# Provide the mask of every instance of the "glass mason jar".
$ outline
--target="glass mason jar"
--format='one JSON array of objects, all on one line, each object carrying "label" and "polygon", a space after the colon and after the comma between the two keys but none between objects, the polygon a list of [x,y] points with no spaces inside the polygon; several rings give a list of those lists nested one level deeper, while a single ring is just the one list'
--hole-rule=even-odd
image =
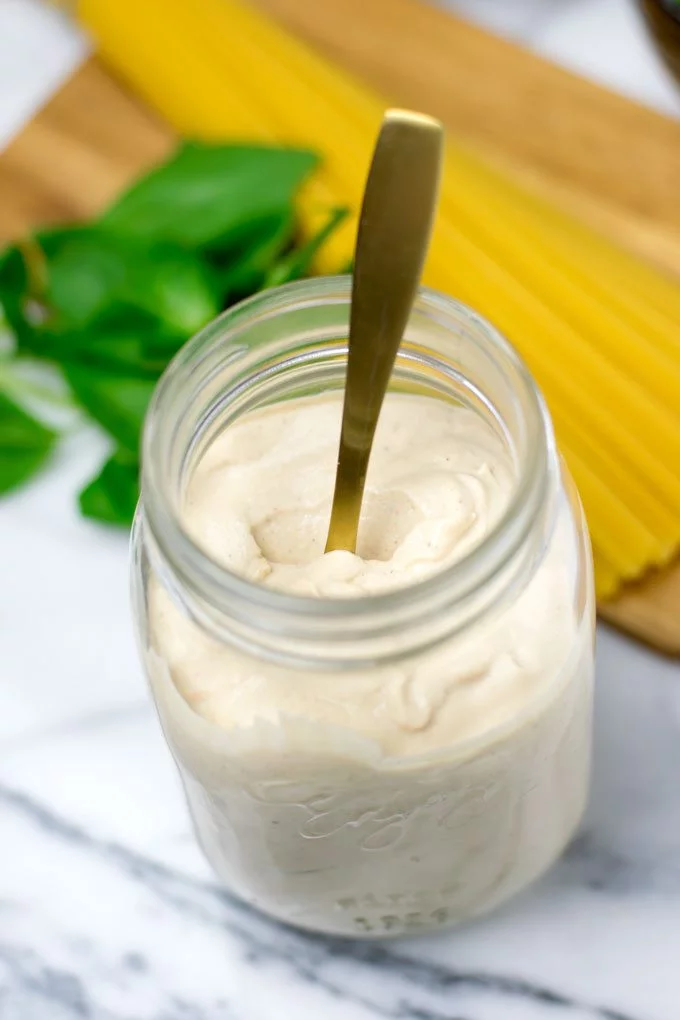
[{"label": "glass mason jar", "polygon": [[[182,523],[183,497],[195,466],[216,436],[244,413],[261,406],[343,387],[351,282],[345,277],[308,280],[263,293],[226,312],[185,346],[161,379],[147,418],[143,451],[142,496],[133,532],[133,599],[141,650],[165,736],[178,765],[199,843],[220,879],[237,896],[285,922],[334,934],[372,936],[412,933],[460,921],[494,906],[539,876],[559,855],[579,824],[587,794],[590,758],[594,604],[589,543],[578,497],[557,455],[548,413],[526,368],[508,343],[486,322],[458,302],[426,289],[419,292],[390,387],[466,405],[487,420],[510,452],[517,476],[506,510],[479,545],[453,565],[406,588],[359,598],[324,599],[294,596],[249,582],[220,566],[189,536]],[[303,681],[322,695],[330,683],[349,694],[368,674],[407,708],[412,678],[428,678],[440,694],[462,699],[470,724],[434,750],[391,757],[359,732],[312,717],[269,718],[232,728],[209,721],[180,692],[182,677],[208,667],[229,682],[234,674],[290,686]]]}]

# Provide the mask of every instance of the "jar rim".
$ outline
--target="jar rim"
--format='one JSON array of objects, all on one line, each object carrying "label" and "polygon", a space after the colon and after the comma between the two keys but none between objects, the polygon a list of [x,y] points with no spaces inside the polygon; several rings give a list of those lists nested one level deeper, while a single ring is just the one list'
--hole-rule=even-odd
[{"label": "jar rim", "polygon": [[246,620],[245,607],[283,617],[322,621],[337,620],[346,625],[370,614],[388,619],[415,599],[422,603],[439,602],[445,595],[447,604],[455,604],[473,595],[499,572],[527,538],[544,501],[552,461],[556,459],[551,419],[542,396],[522,357],[496,328],[461,302],[427,287],[420,287],[415,304],[441,320],[456,314],[475,326],[492,354],[509,368],[521,387],[527,438],[526,454],[519,463],[516,484],[504,511],[481,541],[454,563],[417,582],[381,593],[347,597],[315,598],[269,588],[237,574],[216,562],[190,535],[164,493],[166,480],[162,477],[168,429],[164,429],[163,414],[196,367],[195,360],[203,348],[209,352],[215,345],[237,340],[239,330],[247,323],[272,318],[291,308],[299,309],[325,302],[348,304],[351,290],[351,276],[319,277],[287,284],[261,292],[229,308],[188,341],[165,370],[156,387],[145,421],[142,454],[142,513],[165,560],[170,559],[184,581],[189,573],[200,589],[204,585],[243,605],[242,618]]}]

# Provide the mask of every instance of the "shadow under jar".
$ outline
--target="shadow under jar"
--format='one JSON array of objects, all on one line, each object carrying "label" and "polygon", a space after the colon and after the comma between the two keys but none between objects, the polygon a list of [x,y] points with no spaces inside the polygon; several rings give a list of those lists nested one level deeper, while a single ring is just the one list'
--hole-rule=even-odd
[{"label": "shadow under jar", "polygon": [[[499,519],[463,558],[418,582],[380,594],[346,598],[300,597],[253,583],[225,569],[185,527],[186,490],[202,457],[219,435],[252,410],[343,388],[349,314],[350,278],[322,278],[268,291],[227,312],[188,343],[161,379],[146,423],[141,500],[133,533],[133,598],[142,655],[165,736],[178,765],[199,842],[221,881],[240,898],[283,921],[322,932],[366,936],[409,934],[461,921],[495,906],[539,876],[561,853],[578,825],[586,802],[590,760],[594,605],[589,543],[577,494],[556,453],[549,416],[530,376],[514,351],[494,329],[461,304],[429,290],[420,291],[392,377],[391,390],[417,394],[425,403],[444,401],[480,416],[503,445],[513,466],[512,492]],[[185,693],[207,671],[225,690],[250,682],[284,697],[304,685],[306,709],[290,715],[273,705],[261,718],[209,720]],[[371,688],[403,739],[396,754],[362,726],[362,693]],[[329,721],[322,706],[331,697],[342,701],[347,722]]]}]

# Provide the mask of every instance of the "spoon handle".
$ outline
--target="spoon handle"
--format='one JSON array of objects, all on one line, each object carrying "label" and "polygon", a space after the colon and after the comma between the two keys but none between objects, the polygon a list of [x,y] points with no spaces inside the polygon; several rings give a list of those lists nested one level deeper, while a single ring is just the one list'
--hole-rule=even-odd
[{"label": "spoon handle", "polygon": [[373,438],[397,352],[409,318],[427,252],[437,202],[444,134],[441,123],[427,116],[403,110],[387,111],[378,137],[364,193],[355,252],[351,302],[348,360],[338,464],[326,552],[341,549],[355,552],[361,505]]}]

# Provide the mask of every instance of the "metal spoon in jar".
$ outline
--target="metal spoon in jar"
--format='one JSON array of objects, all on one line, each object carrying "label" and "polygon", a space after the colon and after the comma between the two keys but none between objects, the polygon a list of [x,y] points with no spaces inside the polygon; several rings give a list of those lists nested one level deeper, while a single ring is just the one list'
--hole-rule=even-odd
[{"label": "metal spoon in jar", "polygon": [[389,110],[385,115],[376,144],[363,198],[355,252],[351,302],[348,359],[339,454],[326,553],[340,549],[355,552],[366,475],[377,423],[394,364],[416,294],[429,243],[438,196],[443,146],[443,127],[437,120],[411,111]]}]

